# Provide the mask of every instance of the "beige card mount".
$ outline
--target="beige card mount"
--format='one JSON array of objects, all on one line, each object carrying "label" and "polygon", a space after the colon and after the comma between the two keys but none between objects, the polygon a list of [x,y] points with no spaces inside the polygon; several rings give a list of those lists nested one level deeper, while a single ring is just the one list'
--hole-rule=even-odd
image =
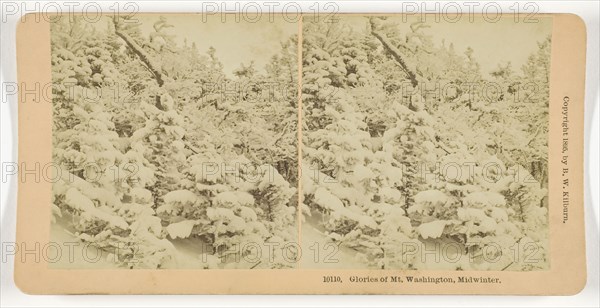
[{"label": "beige card mount", "polygon": [[131,16],[102,16],[94,21],[83,15],[25,15],[17,32],[19,99],[19,167],[17,241],[15,282],[24,292],[36,294],[495,294],[568,295],[578,293],[586,283],[583,193],[583,121],[586,31],[580,17],[566,14],[508,15],[492,20],[479,16],[453,18],[436,15],[367,14],[250,16],[156,13]]}]

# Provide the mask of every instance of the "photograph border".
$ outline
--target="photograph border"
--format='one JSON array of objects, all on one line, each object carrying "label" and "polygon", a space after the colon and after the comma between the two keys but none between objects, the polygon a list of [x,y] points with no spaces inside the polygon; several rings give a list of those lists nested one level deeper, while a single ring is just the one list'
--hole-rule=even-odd
[{"label": "photograph border", "polygon": [[[584,101],[586,38],[585,23],[575,14],[540,14],[539,17],[553,17],[550,86],[549,125],[549,179],[550,269],[546,271],[517,272],[469,271],[342,270],[334,269],[220,270],[112,270],[50,269],[44,259],[15,257],[15,283],[23,291],[30,294],[512,294],[535,295],[570,295],[578,293],[586,284],[586,270],[583,193],[584,133]],[[36,97],[20,92],[18,109],[19,165],[52,164],[52,100],[42,94],[41,101],[35,101]],[[52,183],[47,181],[20,181],[18,186],[17,243],[30,247],[49,242]],[[51,84],[50,24],[42,18],[40,22],[27,15],[31,21],[20,23],[17,32],[17,68],[19,84]],[[437,277],[457,279],[461,277],[485,277],[498,278],[497,283],[400,283],[380,280],[372,283],[351,282],[350,277],[393,277]],[[563,107],[567,96],[568,137],[563,137]],[[344,283],[323,282],[325,276],[340,276]],[[403,14],[388,14],[356,13],[352,15],[386,16]],[[564,138],[568,138],[568,154],[562,153]],[[568,208],[563,205],[564,192],[568,192]],[[562,187],[565,178],[569,179],[568,187]],[[568,210],[568,219],[563,218]]]}]

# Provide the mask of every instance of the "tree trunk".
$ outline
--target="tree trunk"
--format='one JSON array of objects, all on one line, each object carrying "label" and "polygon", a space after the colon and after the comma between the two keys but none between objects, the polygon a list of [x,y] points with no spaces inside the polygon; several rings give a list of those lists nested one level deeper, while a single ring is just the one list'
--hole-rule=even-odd
[{"label": "tree trunk", "polygon": [[[159,87],[163,87],[164,82],[162,70],[159,65],[153,62],[149,54],[140,46],[135,42],[133,38],[126,33],[121,31],[119,23],[116,16],[113,20],[116,35],[123,39],[127,45],[139,58],[146,66],[150,72],[154,77]],[[161,110],[163,109],[161,103],[160,96],[156,96],[155,106]]]},{"label": "tree trunk", "polygon": [[370,18],[371,28],[371,32],[382,44],[385,49],[391,54],[394,59],[399,65],[403,71],[407,74],[408,79],[410,80],[413,87],[416,87],[418,84],[415,73],[410,70],[401,55],[401,52],[383,35],[377,32],[374,18]]}]

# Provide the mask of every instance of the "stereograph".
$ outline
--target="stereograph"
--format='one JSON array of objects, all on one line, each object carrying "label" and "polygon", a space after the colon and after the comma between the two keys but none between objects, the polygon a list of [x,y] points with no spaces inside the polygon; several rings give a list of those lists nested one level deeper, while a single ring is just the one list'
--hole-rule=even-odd
[{"label": "stereograph", "polygon": [[31,14],[24,16],[17,29],[19,169],[15,282],[24,292],[36,294],[491,294],[568,295],[578,293],[586,283],[583,188],[583,124],[586,30],[581,18],[570,14],[509,15],[369,14],[264,15],[142,13],[104,16]]}]

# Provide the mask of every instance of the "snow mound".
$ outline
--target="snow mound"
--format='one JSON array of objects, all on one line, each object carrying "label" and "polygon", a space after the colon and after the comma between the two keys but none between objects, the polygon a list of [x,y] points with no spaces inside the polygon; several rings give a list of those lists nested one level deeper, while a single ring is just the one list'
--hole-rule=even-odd
[{"label": "snow mound", "polygon": [[216,195],[213,200],[213,203],[219,206],[230,208],[236,206],[250,206],[254,204],[254,197],[250,194],[246,192],[240,191],[225,191],[227,192],[222,192]]},{"label": "snow mound", "polygon": [[179,238],[186,238],[190,236],[193,228],[195,226],[196,222],[192,220],[184,220],[184,221],[173,223],[166,227],[166,229],[170,237],[174,239]]},{"label": "snow mound", "polygon": [[192,205],[198,201],[197,195],[188,190],[177,190],[167,193],[164,197],[164,199],[165,203],[170,204],[181,204]]},{"label": "snow mound", "polygon": [[137,187],[132,189],[131,189],[130,193],[136,203],[145,204],[151,203],[152,199],[152,193],[148,190],[144,188]]},{"label": "snow mound", "polygon": [[330,211],[332,217],[337,218],[346,218],[357,222],[361,226],[365,226],[371,228],[377,228],[377,224],[373,218],[365,215],[360,214],[360,209],[356,208],[355,212],[352,209],[345,207],[342,201],[323,187],[319,187],[315,193],[315,203],[321,207]]},{"label": "snow mound", "polygon": [[426,190],[416,194],[414,199],[416,203],[425,203],[437,206],[445,204],[449,199],[445,193],[438,190]]},{"label": "snow mound", "polygon": [[343,211],[344,207],[343,203],[339,198],[332,194],[326,189],[320,186],[315,192],[314,197],[317,204],[323,208],[334,212],[337,211]]},{"label": "snow mound", "polygon": [[443,220],[437,220],[439,221],[434,221],[426,223],[424,223],[417,227],[417,230],[424,239],[433,238],[439,238],[442,234],[446,225],[450,223],[449,221]]},{"label": "snow mound", "polygon": [[67,192],[65,196],[65,200],[66,204],[72,208],[80,211],[83,218],[90,220],[94,219],[101,220],[106,222],[111,226],[120,228],[126,230],[129,226],[123,218],[118,216],[112,215],[108,212],[95,207],[94,202],[84,195],[76,188],[70,188]]},{"label": "snow mound", "polygon": [[465,204],[472,207],[502,206],[506,206],[506,201],[504,196],[498,193],[494,192],[486,191],[488,192],[474,192],[466,196],[464,199]]}]

